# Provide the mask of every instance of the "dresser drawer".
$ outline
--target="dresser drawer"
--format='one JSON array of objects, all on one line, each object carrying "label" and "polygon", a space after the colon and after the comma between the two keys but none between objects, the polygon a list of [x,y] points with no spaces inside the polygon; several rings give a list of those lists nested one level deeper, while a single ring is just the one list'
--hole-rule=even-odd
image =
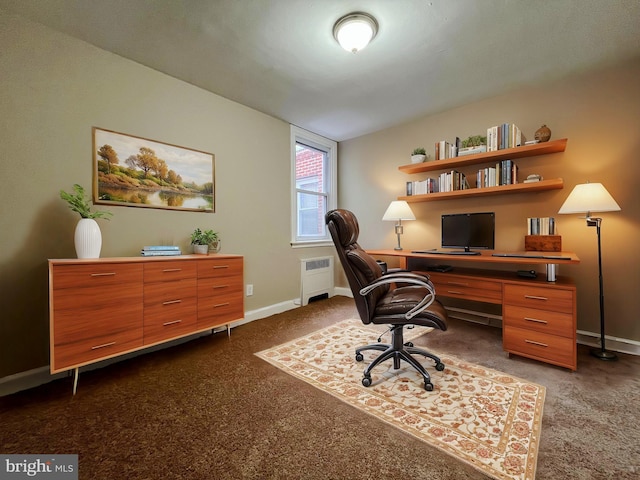
[{"label": "dresser drawer", "polygon": [[442,296],[454,298],[461,298],[490,303],[501,303],[502,299],[502,285],[500,282],[472,277],[468,277],[457,275],[451,275],[435,272],[427,272],[435,287],[437,296]]},{"label": "dresser drawer", "polygon": [[506,325],[503,328],[503,347],[505,351],[538,360],[575,370],[577,368],[576,361],[576,339],[552,335]]},{"label": "dresser drawer", "polygon": [[181,261],[161,261],[148,263],[144,265],[144,283],[174,281],[189,278],[196,278],[197,268],[196,262],[183,260]]},{"label": "dresser drawer", "polygon": [[549,310],[573,314],[574,310],[575,298],[573,290],[555,288],[531,285],[519,285],[505,284],[504,304],[528,307],[538,309]]},{"label": "dresser drawer", "polygon": [[557,335],[567,337],[573,339],[576,332],[573,315],[568,313],[557,312],[510,305],[504,305],[503,312],[503,322],[505,326],[516,327],[535,331],[552,335]]},{"label": "dresser drawer", "polygon": [[135,284],[142,282],[143,270],[143,266],[139,264],[96,263],[83,265],[65,264],[53,265],[50,272],[53,290],[75,288],[84,288],[93,287],[100,288],[109,285]]},{"label": "dresser drawer", "polygon": [[99,331],[94,331],[94,335],[90,338],[86,338],[70,343],[60,343],[56,344],[52,360],[51,373],[55,373],[61,370],[67,370],[76,366],[107,358],[142,347],[142,321],[137,321],[132,323],[131,327],[121,331],[109,333],[102,329]]},{"label": "dresser drawer", "polygon": [[244,318],[243,291],[235,291],[229,292],[224,295],[212,295],[198,299],[198,327],[204,328],[222,325]]},{"label": "dresser drawer", "polygon": [[213,278],[217,277],[242,276],[243,272],[243,258],[212,258],[199,261],[198,264],[198,278]]},{"label": "dresser drawer", "polygon": [[153,283],[145,283],[144,288],[144,343],[149,344],[186,334],[195,327],[197,318],[197,282],[196,277],[186,279]]}]

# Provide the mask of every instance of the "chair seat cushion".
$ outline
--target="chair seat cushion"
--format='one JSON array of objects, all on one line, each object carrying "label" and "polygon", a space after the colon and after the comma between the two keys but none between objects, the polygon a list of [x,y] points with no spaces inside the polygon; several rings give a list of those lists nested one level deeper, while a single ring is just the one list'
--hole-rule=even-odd
[{"label": "chair seat cushion", "polygon": [[429,293],[426,288],[417,286],[410,286],[406,287],[399,287],[387,293],[377,304],[373,318],[371,323],[380,324],[409,324],[427,326],[443,330],[447,329],[446,323],[447,315],[442,305],[436,300],[426,309],[418,315],[409,320],[405,319],[405,313],[415,306]]}]

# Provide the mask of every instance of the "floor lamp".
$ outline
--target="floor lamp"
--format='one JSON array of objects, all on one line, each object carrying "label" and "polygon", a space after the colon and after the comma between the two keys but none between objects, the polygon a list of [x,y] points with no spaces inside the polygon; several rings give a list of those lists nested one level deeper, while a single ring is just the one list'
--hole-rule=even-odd
[{"label": "floor lamp", "polygon": [[397,221],[395,228],[395,232],[397,236],[397,245],[393,250],[402,250],[400,242],[400,237],[403,232],[402,220],[414,220],[416,219],[411,209],[406,201],[392,201],[383,216],[382,221]]},{"label": "floor lamp", "polygon": [[586,218],[587,226],[595,226],[597,231],[598,249],[599,287],[600,324],[601,346],[599,349],[592,349],[591,354],[603,360],[616,360],[617,356],[612,352],[607,351],[605,347],[605,328],[604,303],[601,246],[601,234],[600,236],[602,218],[591,217],[591,212],[597,212],[620,211],[620,207],[606,189],[601,183],[588,183],[576,185],[563,204],[558,213],[563,214],[582,213],[586,213]]}]

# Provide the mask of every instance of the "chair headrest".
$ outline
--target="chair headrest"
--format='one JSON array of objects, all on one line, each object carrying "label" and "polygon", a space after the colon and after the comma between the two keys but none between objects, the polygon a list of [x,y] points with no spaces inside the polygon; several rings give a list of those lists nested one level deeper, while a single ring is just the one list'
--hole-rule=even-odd
[{"label": "chair headrest", "polygon": [[327,212],[326,216],[326,223],[333,222],[336,228],[336,231],[338,235],[338,241],[342,247],[346,247],[355,243],[356,243],[359,235],[359,227],[358,222],[355,216],[351,211],[343,209],[338,209]]}]

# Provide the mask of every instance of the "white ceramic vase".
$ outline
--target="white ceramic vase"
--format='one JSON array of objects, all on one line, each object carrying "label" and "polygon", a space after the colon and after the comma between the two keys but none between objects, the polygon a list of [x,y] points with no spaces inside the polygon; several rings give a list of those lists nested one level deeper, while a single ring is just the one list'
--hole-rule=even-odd
[{"label": "white ceramic vase", "polygon": [[101,249],[102,241],[101,232],[97,222],[93,219],[85,218],[81,218],[76,227],[75,231],[74,240],[77,258],[82,259],[99,258]]}]

